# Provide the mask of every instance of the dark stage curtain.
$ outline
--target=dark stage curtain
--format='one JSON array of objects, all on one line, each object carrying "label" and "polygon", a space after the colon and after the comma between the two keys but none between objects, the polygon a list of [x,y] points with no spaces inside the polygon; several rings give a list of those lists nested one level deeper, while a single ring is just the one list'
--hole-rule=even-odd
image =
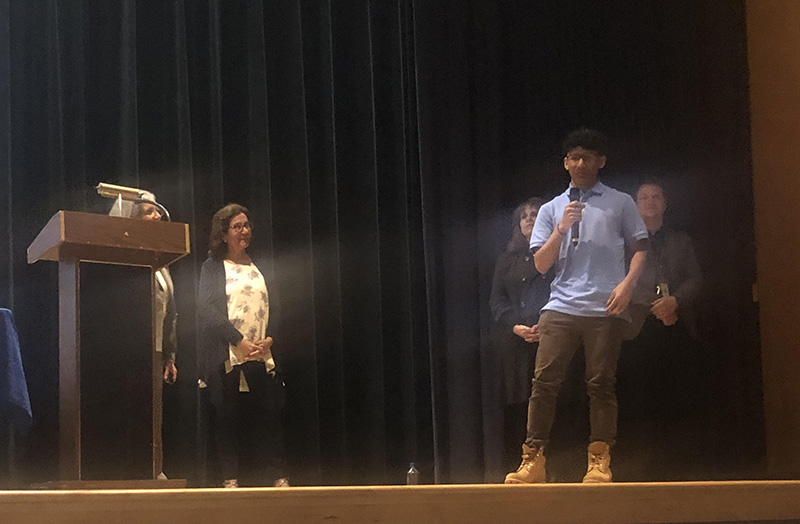
[{"label": "dark stage curtain", "polygon": [[179,383],[165,388],[165,473],[205,483],[196,443],[195,292],[212,213],[230,200],[249,206],[255,226],[253,252],[273,259],[282,330],[277,344],[286,356],[287,432],[294,484],[400,483],[410,461],[416,461],[425,482],[479,482],[503,478],[498,468],[502,433],[498,359],[490,346],[488,298],[494,260],[508,239],[510,209],[529,195],[553,196],[567,186],[558,145],[564,133],[583,124],[605,130],[615,143],[605,175],[609,184],[626,190],[644,173],[662,175],[672,191],[670,221],[695,236],[708,283],[703,298],[704,357],[711,365],[706,381],[716,403],[710,423],[717,438],[748,465],[729,464],[731,475],[751,474],[764,452],[757,317],[750,293],[754,268],[744,3],[712,0],[694,4],[677,0],[636,2],[348,0],[0,0],[0,303],[16,314],[35,418],[34,430],[23,444],[25,481],[56,477],[58,424],[57,277],[55,263],[25,264],[25,249],[49,217],[59,209],[105,212],[108,206],[91,188],[101,181],[152,189],[177,221],[190,223],[192,254],[172,267],[179,309]]}]

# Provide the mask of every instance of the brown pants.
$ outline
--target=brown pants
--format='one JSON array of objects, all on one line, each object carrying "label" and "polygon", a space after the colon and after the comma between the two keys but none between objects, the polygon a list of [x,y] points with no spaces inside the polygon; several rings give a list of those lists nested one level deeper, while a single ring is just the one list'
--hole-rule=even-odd
[{"label": "brown pants", "polygon": [[616,439],[618,411],[616,395],[616,368],[621,346],[622,330],[625,320],[614,317],[583,317],[545,310],[540,317],[539,328],[541,335],[537,356],[531,396],[528,405],[528,416],[526,444],[531,447],[542,447],[547,444],[555,415],[557,398],[571,361],[578,348],[584,344],[587,394],[590,400],[590,421],[591,429],[590,442],[603,441],[612,446]]}]

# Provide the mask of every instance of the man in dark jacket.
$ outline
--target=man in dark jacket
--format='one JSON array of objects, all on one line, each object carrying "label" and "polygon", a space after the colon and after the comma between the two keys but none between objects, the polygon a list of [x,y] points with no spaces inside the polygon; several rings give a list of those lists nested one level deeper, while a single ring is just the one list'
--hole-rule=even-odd
[{"label": "man in dark jacket", "polygon": [[664,227],[664,217],[667,207],[667,202],[663,187],[657,181],[648,181],[640,185],[635,195],[637,206],[647,228],[650,238],[650,255],[634,292],[629,309],[631,313],[633,321],[626,332],[626,338],[631,339],[637,336],[648,317],[664,326],[672,326],[678,324],[688,332],[693,338],[697,338],[695,302],[702,283],[702,277],[691,239],[684,233]]},{"label": "man in dark jacket", "polygon": [[698,339],[695,303],[702,284],[702,276],[693,245],[688,235],[668,228],[663,224],[668,202],[661,182],[650,180],[640,185],[635,195],[636,204],[647,228],[650,239],[650,248],[646,264],[633,295],[629,309],[632,319],[624,334],[628,342],[624,345],[619,366],[619,392],[623,421],[629,437],[623,445],[629,449],[624,455],[630,464],[627,474],[630,480],[690,480],[703,472],[696,471],[702,448],[699,430],[704,414],[703,357]]}]

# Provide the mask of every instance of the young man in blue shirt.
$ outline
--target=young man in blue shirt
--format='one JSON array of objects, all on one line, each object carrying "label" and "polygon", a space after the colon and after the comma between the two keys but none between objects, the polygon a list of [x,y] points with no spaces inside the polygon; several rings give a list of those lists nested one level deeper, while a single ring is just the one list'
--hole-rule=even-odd
[{"label": "young man in blue shirt", "polygon": [[[599,182],[598,176],[606,161],[606,138],[595,130],[581,129],[570,133],[564,143],[564,166],[570,176],[570,188],[540,208],[531,238],[531,245],[537,270],[544,274],[555,264],[556,276],[551,285],[551,297],[543,308],[539,323],[540,339],[528,412],[527,437],[522,447],[522,462],[518,470],[506,476],[505,483],[533,483],[546,481],[544,453],[555,414],[557,396],[575,351],[583,344],[585,355],[587,392],[590,399],[590,418],[591,432],[588,449],[588,467],[583,482],[611,482],[610,448],[615,443],[617,426],[616,373],[624,323],[630,320],[626,310],[644,265],[646,255],[648,232],[632,198]],[[634,252],[628,273],[625,266],[626,249]]]}]

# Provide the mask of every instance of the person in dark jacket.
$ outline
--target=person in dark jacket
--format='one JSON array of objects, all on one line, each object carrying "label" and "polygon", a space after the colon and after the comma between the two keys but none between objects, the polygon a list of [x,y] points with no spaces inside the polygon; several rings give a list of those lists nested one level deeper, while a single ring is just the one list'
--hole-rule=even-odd
[{"label": "person in dark jacket", "polygon": [[200,336],[199,387],[207,387],[213,408],[216,428],[215,443],[225,487],[238,487],[240,474],[251,484],[260,485],[273,482],[277,485],[289,485],[282,477],[283,454],[283,432],[281,415],[284,399],[283,385],[273,351],[274,317],[263,265],[255,263],[248,253],[253,227],[246,208],[237,204],[228,204],[213,215],[209,244],[209,257],[202,265],[199,287],[198,313]]},{"label": "person in dark jacket", "polygon": [[629,428],[629,478],[637,480],[690,480],[702,475],[701,467],[704,439],[700,432],[706,419],[705,363],[697,326],[696,302],[702,287],[703,278],[691,238],[685,233],[668,228],[664,222],[668,201],[662,182],[649,178],[641,184],[635,194],[636,205],[646,225],[650,239],[650,249],[647,261],[631,300],[630,309],[632,322],[626,326],[625,338],[631,340],[624,345],[619,364],[619,386],[624,415],[622,423]]},{"label": "person in dark jacket", "polygon": [[539,337],[538,326],[539,312],[549,297],[552,272],[543,276],[535,268],[529,246],[530,237],[539,208],[544,202],[542,198],[535,197],[527,200],[518,206],[513,213],[511,238],[505,250],[497,259],[490,297],[490,306],[495,323],[493,340],[502,357],[502,374],[504,413],[504,432],[502,458],[503,469],[512,468],[518,460],[519,441],[524,439],[528,400],[530,396],[536,352]]},{"label": "person in dark jacket", "polygon": [[703,279],[692,241],[688,235],[665,226],[664,221],[667,204],[665,192],[660,182],[648,179],[640,185],[635,195],[636,204],[648,230],[651,244],[651,254],[631,299],[630,311],[633,319],[626,332],[626,339],[631,339],[638,335],[647,320],[661,326],[679,325],[694,339],[698,338],[695,306]]}]

